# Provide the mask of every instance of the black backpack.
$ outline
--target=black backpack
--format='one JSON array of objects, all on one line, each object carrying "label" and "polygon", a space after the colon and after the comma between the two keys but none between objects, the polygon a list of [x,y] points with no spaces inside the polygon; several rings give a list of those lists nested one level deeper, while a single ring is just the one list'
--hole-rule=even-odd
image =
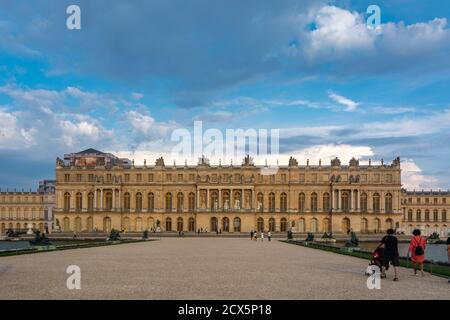
[{"label": "black backpack", "polygon": [[420,244],[420,242],[419,242],[417,247],[415,249],[415,254],[416,256],[420,256],[424,254],[424,250],[422,246]]}]

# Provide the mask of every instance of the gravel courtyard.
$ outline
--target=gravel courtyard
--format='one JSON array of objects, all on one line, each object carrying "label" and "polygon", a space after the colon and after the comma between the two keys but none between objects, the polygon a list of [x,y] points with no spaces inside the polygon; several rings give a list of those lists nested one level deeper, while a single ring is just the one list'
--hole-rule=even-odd
[{"label": "gravel courtyard", "polygon": [[[392,272],[381,284],[381,290],[368,290],[364,271],[367,266],[366,260],[301,247],[276,241],[259,243],[245,238],[164,238],[159,241],[25,255],[0,258],[0,299],[450,299],[450,286],[445,279],[427,274],[424,278],[411,276],[412,270],[401,268],[399,282],[392,282]],[[81,290],[68,290],[66,286],[66,268],[70,265],[78,265],[81,269]]]}]

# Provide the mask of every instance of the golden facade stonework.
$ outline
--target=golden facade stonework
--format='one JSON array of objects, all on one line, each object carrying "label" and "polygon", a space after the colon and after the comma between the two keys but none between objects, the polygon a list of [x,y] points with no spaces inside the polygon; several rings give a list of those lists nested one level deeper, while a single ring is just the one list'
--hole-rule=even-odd
[{"label": "golden facade stonework", "polygon": [[409,191],[403,190],[402,195],[403,221],[403,227],[408,234],[414,229],[420,229],[426,234],[430,234],[435,232],[443,236],[447,236],[450,231],[450,216],[450,191]]},{"label": "golden facade stonework", "polygon": [[286,232],[289,228],[296,232],[322,232],[345,233],[351,230],[362,233],[382,232],[389,228],[401,229],[404,218],[401,183],[401,171],[399,157],[389,164],[373,165],[360,165],[358,160],[353,159],[346,165],[336,158],[326,165],[299,165],[295,159],[291,158],[288,165],[278,167],[277,172],[268,172],[267,167],[254,165],[249,157],[245,158],[241,165],[212,165],[204,158],[195,166],[165,165],[162,157],[153,165],[135,166],[133,161],[120,158],[91,149],[82,152],[66,155],[64,160],[56,159],[56,225],[64,232],[102,231],[109,232],[112,228],[129,232],[140,232],[144,230],[177,231],[193,232],[200,230],[228,232],[233,233],[259,231]]},{"label": "golden facade stonework", "polygon": [[0,192],[0,229],[2,235],[9,229],[26,231],[29,229],[39,230],[42,232],[51,233],[53,224],[53,210],[55,202],[54,186],[52,190],[48,191],[39,189],[37,192],[20,192],[14,191]]}]

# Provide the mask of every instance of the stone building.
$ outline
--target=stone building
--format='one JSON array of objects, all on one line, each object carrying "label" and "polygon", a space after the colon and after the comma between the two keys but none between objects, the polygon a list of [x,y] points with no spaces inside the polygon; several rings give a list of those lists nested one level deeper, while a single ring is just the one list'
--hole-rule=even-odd
[{"label": "stone building", "polygon": [[449,225],[450,221],[449,213],[450,211],[450,192],[438,190],[439,191],[409,191],[403,190],[402,195],[403,221],[402,225],[406,233],[411,233],[413,229],[420,229],[427,235],[435,232],[439,234],[443,237],[447,236],[450,231]]},{"label": "stone building", "polygon": [[55,181],[46,180],[41,182],[37,192],[13,191],[0,192],[0,230],[3,235],[8,229],[19,230],[26,230],[29,228],[38,229],[42,232],[51,233],[53,225],[53,211],[55,204]]},{"label": "stone building", "polygon": [[63,231],[89,231],[96,230],[108,232],[112,228],[127,231],[159,230],[164,231],[196,231],[200,229],[211,231],[234,232],[247,232],[251,230],[284,232],[290,229],[296,232],[323,232],[346,233],[350,230],[366,233],[381,232],[390,227],[400,229],[403,219],[400,160],[396,158],[391,164],[371,165],[360,165],[358,160],[354,159],[343,165],[339,159],[333,159],[330,164],[300,165],[292,157],[287,165],[279,166],[277,171],[271,172],[268,167],[254,165],[250,157],[246,157],[240,165],[210,165],[207,159],[202,158],[196,166],[180,165],[166,165],[162,157],[153,165],[134,166],[134,162],[92,149],[66,155],[63,161],[58,158],[56,164],[56,224]]}]

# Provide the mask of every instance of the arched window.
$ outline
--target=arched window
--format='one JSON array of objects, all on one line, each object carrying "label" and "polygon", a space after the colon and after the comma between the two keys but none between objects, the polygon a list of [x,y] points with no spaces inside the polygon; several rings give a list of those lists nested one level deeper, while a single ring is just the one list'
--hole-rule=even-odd
[{"label": "arched window", "polygon": [[281,193],[280,198],[280,212],[287,212],[287,197],[286,193]]},{"label": "arched window", "polygon": [[172,195],[169,191],[167,194],[166,192],[165,201],[165,207],[166,211],[172,212],[170,211],[172,211]]},{"label": "arched window", "polygon": [[148,212],[154,212],[155,206],[154,197],[154,193],[150,192],[149,192],[147,196],[148,206],[147,208]]},{"label": "arched window", "polygon": [[349,212],[350,207],[349,204],[350,203],[349,194],[348,192],[342,192],[341,197],[341,201],[342,211],[345,212]]},{"label": "arched window", "polygon": [[70,204],[71,196],[69,192],[66,192],[64,195],[64,210],[66,211],[70,211]]},{"label": "arched window", "polygon": [[233,223],[234,228],[234,232],[241,232],[241,219],[239,217],[235,217]]},{"label": "arched window", "polygon": [[380,210],[380,195],[377,193],[376,192],[373,196],[373,212],[379,212]]},{"label": "arched window", "polygon": [[323,232],[330,232],[330,220],[328,218],[324,218],[323,221]]},{"label": "arched window", "polygon": [[81,212],[82,210],[82,194],[83,193],[79,192],[77,193],[76,194],[76,206],[75,208],[77,212]]},{"label": "arched window", "polygon": [[366,218],[362,218],[361,221],[361,232],[363,233],[367,233],[368,231],[368,220]]},{"label": "arched window", "polygon": [[210,196],[210,206],[211,210],[217,211],[219,208],[219,202],[218,191],[211,191]]},{"label": "arched window", "polygon": [[211,232],[215,232],[218,231],[218,221],[216,217],[212,217],[210,220],[210,226]]},{"label": "arched window", "polygon": [[323,198],[323,210],[324,212],[328,212],[330,209],[330,198],[329,193],[324,193]]},{"label": "arched window", "polygon": [[63,231],[67,232],[70,231],[70,221],[68,217],[64,217],[63,220]]},{"label": "arched window", "polygon": [[225,216],[222,220],[222,231],[225,232],[229,232],[229,219],[226,217]]},{"label": "arched window", "polygon": [[298,202],[299,202],[298,208],[301,213],[305,212],[305,195],[304,193],[300,193],[299,196]]},{"label": "arched window", "polygon": [[389,193],[388,192],[385,196],[385,212],[388,213],[392,213],[393,211],[392,199],[392,195]]},{"label": "arched window", "polygon": [[443,222],[446,222],[447,220],[447,215],[446,210],[442,210],[441,215],[442,213],[442,217],[441,218]]},{"label": "arched window", "polygon": [[74,231],[79,232],[81,232],[82,228],[82,222],[80,217],[76,217],[75,220]]},{"label": "arched window", "polygon": [[106,204],[105,207],[106,210],[111,210],[113,206],[112,196],[112,192],[106,192],[105,197],[105,201],[106,199],[105,204]]},{"label": "arched window", "polygon": [[124,210],[128,211],[129,209],[130,211],[130,195],[127,191],[124,195]]},{"label": "arched window", "polygon": [[313,192],[311,195],[311,211],[313,212],[317,212],[318,204],[317,197],[317,193]]},{"label": "arched window", "polygon": [[183,218],[179,217],[177,220],[177,231],[183,231]]},{"label": "arched window", "polygon": [[438,210],[435,209],[433,212],[433,221],[436,221],[434,222],[438,221]]},{"label": "arched window", "polygon": [[139,191],[136,195],[136,206],[135,208],[136,212],[141,212],[142,210],[142,195]]},{"label": "arched window", "polygon": [[172,219],[169,217],[167,217],[166,220],[166,231],[172,231]]},{"label": "arched window", "polygon": [[426,210],[425,211],[425,221],[430,221],[430,213],[428,209]]},{"label": "arched window", "polygon": [[177,211],[178,213],[182,213],[184,209],[184,196],[182,192],[179,192],[177,195]]},{"label": "arched window", "polygon": [[188,229],[190,232],[194,232],[195,230],[195,219],[192,217],[190,217],[188,221]]},{"label": "arched window", "polygon": [[280,231],[282,232],[286,232],[287,230],[287,222],[286,218],[281,218],[280,223]]},{"label": "arched window", "polygon": [[315,219],[314,217],[311,221],[311,232],[314,233],[318,232],[318,230],[317,225],[318,225],[316,217]]},{"label": "arched window", "polygon": [[88,217],[86,221],[86,228],[88,232],[92,232],[94,230],[93,219],[92,217]]},{"label": "arched window", "polygon": [[360,197],[360,208],[362,212],[367,212],[368,206],[367,195],[366,193],[362,193]]},{"label": "arched window", "polygon": [[88,195],[88,211],[93,211],[94,209],[94,193],[92,192],[91,191]]},{"label": "arched window", "polygon": [[260,216],[257,220],[257,231],[260,232],[264,232],[264,219],[261,217]]},{"label": "arched window", "polygon": [[275,224],[275,220],[274,218],[270,218],[269,221],[269,231],[271,232],[275,232],[275,228],[276,228]]},{"label": "arched window", "polygon": [[410,208],[408,211],[408,221],[412,221],[413,219],[413,212]]},{"label": "arched window", "polygon": [[143,231],[142,222],[142,218],[139,217],[135,219],[135,231],[139,232]]},{"label": "arched window", "polygon": [[271,212],[275,212],[275,195],[272,191],[270,194],[269,192],[269,211]]},{"label": "arched window", "polygon": [[195,195],[192,191],[190,194],[189,192],[189,212],[194,212],[195,210]]},{"label": "arched window", "polygon": [[259,212],[263,212],[264,210],[264,196],[261,192],[257,194],[257,211]]},{"label": "arched window", "polygon": [[419,221],[420,223],[421,219],[421,210],[417,210],[416,213],[416,221]]}]

